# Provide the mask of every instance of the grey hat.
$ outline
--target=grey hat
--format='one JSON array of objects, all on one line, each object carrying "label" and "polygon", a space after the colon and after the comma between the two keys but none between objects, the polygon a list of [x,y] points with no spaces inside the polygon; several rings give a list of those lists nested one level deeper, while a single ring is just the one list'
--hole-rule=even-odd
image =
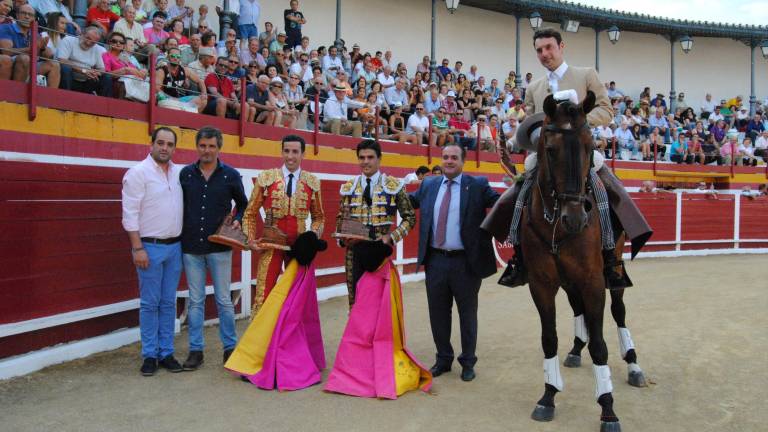
[{"label": "grey hat", "polygon": [[535,131],[542,126],[545,118],[545,112],[540,112],[535,114],[527,116],[519,125],[516,132],[514,146],[515,150],[520,150],[537,151],[537,142],[534,141],[538,134],[531,139],[534,132]]}]

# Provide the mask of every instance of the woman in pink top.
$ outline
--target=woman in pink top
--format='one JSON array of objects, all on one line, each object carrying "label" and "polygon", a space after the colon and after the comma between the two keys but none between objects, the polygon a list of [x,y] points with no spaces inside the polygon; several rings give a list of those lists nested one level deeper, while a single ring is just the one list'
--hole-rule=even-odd
[{"label": "woman in pink top", "polygon": [[189,45],[189,40],[184,34],[184,24],[182,20],[177,18],[173,20],[170,27],[171,31],[168,35],[174,37],[178,40],[179,45]]},{"label": "woman in pink top", "polygon": [[116,32],[111,32],[107,39],[109,50],[102,55],[105,71],[115,75],[123,76],[126,75],[131,75],[143,80],[147,75],[146,71],[135,68],[130,62],[124,60],[120,57],[125,47],[126,39],[122,33]]}]

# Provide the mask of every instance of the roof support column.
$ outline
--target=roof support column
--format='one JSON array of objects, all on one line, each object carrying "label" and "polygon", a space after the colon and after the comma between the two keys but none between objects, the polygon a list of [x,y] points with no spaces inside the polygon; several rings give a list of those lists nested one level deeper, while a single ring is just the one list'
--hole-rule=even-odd
[{"label": "roof support column", "polygon": [[675,77],[675,54],[674,56],[676,38],[674,36],[670,36],[669,40],[670,42],[670,78],[669,111],[670,113],[674,113],[674,111],[676,104]]},{"label": "roof support column", "polygon": [[336,17],[335,38],[335,42],[339,42],[341,38],[341,0],[336,0]]},{"label": "roof support column", "polygon": [[599,42],[600,28],[597,26],[594,27],[595,37],[595,68],[598,73],[600,70],[600,55],[599,57],[600,51],[600,46]]},{"label": "roof support column", "polygon": [[516,33],[515,38],[515,86],[519,88],[521,85],[522,81],[520,69],[520,14],[515,14],[516,23],[515,26]]},{"label": "roof support column", "polygon": [[750,116],[754,116],[756,108],[756,102],[757,100],[755,92],[755,50],[757,46],[757,41],[752,40],[749,45],[750,51],[750,96],[749,100],[750,108]]},{"label": "roof support column", "polygon": [[430,80],[433,82],[437,82],[436,65],[436,11],[436,4],[437,0],[432,0],[431,11],[431,42],[430,65]]}]

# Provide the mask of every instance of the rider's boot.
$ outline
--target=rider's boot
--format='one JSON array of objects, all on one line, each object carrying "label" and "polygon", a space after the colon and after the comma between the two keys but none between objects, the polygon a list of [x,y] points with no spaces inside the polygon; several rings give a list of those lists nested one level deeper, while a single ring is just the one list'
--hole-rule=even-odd
[{"label": "rider's boot", "polygon": [[522,253],[522,249],[520,245],[514,245],[514,257],[508,261],[508,265],[498,282],[501,285],[512,287],[522,286],[528,283],[528,275],[523,260]]},{"label": "rider's boot", "polygon": [[602,251],[604,262],[604,266],[603,271],[606,283],[606,288],[611,290],[624,289],[633,285],[626,275],[623,260],[617,259],[615,249],[605,249]]}]

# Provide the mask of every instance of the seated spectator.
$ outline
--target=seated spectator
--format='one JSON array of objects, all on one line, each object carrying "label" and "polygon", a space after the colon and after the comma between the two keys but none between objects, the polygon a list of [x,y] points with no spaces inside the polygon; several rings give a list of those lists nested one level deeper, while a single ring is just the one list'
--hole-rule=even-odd
[{"label": "seated spectator", "polygon": [[284,90],[284,85],[282,81],[277,80],[270,82],[269,90],[270,89],[267,105],[274,108],[274,117],[272,125],[282,127],[286,126],[291,128],[295,128],[295,124],[299,115],[293,107],[289,105]]},{"label": "seated spectator", "polygon": [[408,142],[412,144],[423,144],[429,129],[430,120],[428,116],[425,115],[423,104],[418,103],[413,114],[408,119],[405,132],[399,135],[399,141],[401,143]]},{"label": "seated spectator", "polygon": [[721,165],[731,165],[734,161],[734,155],[736,154],[738,146],[737,138],[737,134],[729,134],[727,138],[725,143],[720,146],[720,154],[721,158],[720,161]]},{"label": "seated spectator", "polygon": [[187,66],[192,63],[198,60],[199,52],[202,45],[202,40],[200,34],[192,34],[189,38],[189,45],[181,47],[181,59],[182,65]]},{"label": "seated spectator", "polygon": [[611,81],[608,86],[607,89],[607,93],[609,98],[614,98],[619,97],[623,98],[625,94],[623,91],[616,88],[616,84],[615,81]]},{"label": "seated spectator", "polygon": [[[80,26],[74,21],[66,4],[65,4],[60,0],[31,0],[27,3],[34,8],[37,13],[47,21],[49,13],[60,13],[66,19],[66,33],[72,35],[79,34],[81,30]],[[0,15],[8,15],[10,11],[2,12],[3,7],[0,5]],[[0,2],[0,4],[5,2],[8,6],[12,5],[12,1],[8,0],[4,0]],[[24,3],[18,3],[17,8],[19,6]],[[0,18],[0,24],[2,24],[2,18]]]},{"label": "seated spectator", "polygon": [[149,17],[147,13],[143,6],[144,0],[131,0],[131,4],[133,7],[136,13],[135,21],[138,23],[143,25],[149,21]]},{"label": "seated spectator", "polygon": [[444,58],[441,63],[441,67],[440,65],[436,70],[436,73],[438,77],[441,81],[445,81],[445,77],[452,72],[449,66],[449,60],[446,58]]},{"label": "seated spectator", "polygon": [[274,25],[270,22],[268,20],[265,24],[265,31],[260,33],[259,36],[260,45],[263,46],[269,47],[271,43],[277,38],[277,29],[272,26]]},{"label": "seated spectator", "polygon": [[198,60],[192,62],[187,65],[188,68],[193,71],[203,79],[207,78],[207,75],[215,72],[215,66],[214,66],[216,59],[214,48],[204,46],[198,49]]},{"label": "seated spectator", "polygon": [[701,103],[700,112],[700,117],[703,119],[708,119],[710,115],[714,112],[714,109],[716,105],[712,99],[712,95],[708,92],[705,96],[705,100]]},{"label": "seated spectator", "polygon": [[96,25],[100,26],[105,34],[109,32],[113,24],[117,22],[120,18],[117,14],[114,13],[110,8],[108,0],[96,0],[96,6],[89,8],[87,14],[86,21],[88,25]]},{"label": "seated spectator", "polygon": [[[107,38],[108,50],[102,54],[102,60],[104,64],[105,71],[116,76],[125,76],[134,77],[140,80],[144,80],[147,75],[147,71],[137,68],[122,57],[126,44],[126,39],[124,35],[118,32],[112,32]],[[124,86],[118,86],[117,98],[124,98]]]},{"label": "seated spectator", "polygon": [[516,133],[518,125],[517,119],[513,117],[509,117],[506,121],[502,123],[501,130],[504,137],[506,139],[507,147],[511,149],[512,139]]},{"label": "seated spectator", "polygon": [[510,118],[514,117],[517,120],[518,124],[524,120],[526,116],[525,106],[522,99],[516,99],[513,106],[507,111],[507,117]]},{"label": "seated spectator", "polygon": [[670,149],[670,161],[680,164],[685,163],[690,164],[692,159],[689,153],[688,144],[685,135],[681,133],[678,129],[673,129],[672,136],[672,143]]},{"label": "seated spectator", "polygon": [[749,166],[757,166],[757,160],[755,156],[755,149],[752,145],[752,141],[749,137],[745,137],[742,142],[738,147],[736,158],[737,165],[742,166],[744,165]]},{"label": "seated spectator", "polygon": [[425,109],[428,114],[436,113],[442,106],[437,88],[433,86],[426,95],[424,102]]},{"label": "seated spectator", "polygon": [[157,47],[159,50],[156,60],[156,65],[161,65],[167,63],[167,51],[172,48],[179,48],[179,42],[174,36],[170,36],[163,41]]},{"label": "seated spectator", "polygon": [[[468,121],[464,120],[463,113],[455,112],[449,117],[449,133],[453,134],[453,141],[460,145],[462,147],[471,150],[475,148],[475,139],[469,135],[469,130],[472,126]],[[448,113],[447,109],[445,113]]]},{"label": "seated spectator", "polygon": [[691,160],[694,163],[702,165],[706,163],[706,155],[704,151],[703,146],[700,139],[698,135],[692,134],[688,143],[688,149]]},{"label": "seated spectator", "polygon": [[[35,49],[39,55],[48,58],[52,58],[54,54],[48,46],[48,37],[39,37],[36,47],[29,47],[30,39],[31,25],[35,17],[35,11],[30,5],[24,4],[17,9],[17,21],[13,23],[0,25],[0,79],[12,79],[16,81],[27,81],[29,77],[30,57],[30,49]],[[46,76],[48,86],[54,88],[59,87],[60,79],[60,68],[59,64],[50,60],[41,60],[38,64],[38,73]]]},{"label": "seated spectator", "polygon": [[275,54],[283,51],[283,49],[286,45],[286,34],[283,32],[279,32],[276,39],[271,41],[268,46],[270,53],[270,57],[274,58]]},{"label": "seated spectator", "polygon": [[495,100],[494,106],[490,110],[491,115],[495,115],[501,123],[505,122],[507,118],[507,110],[504,106],[504,100],[501,96]]},{"label": "seated spectator", "polygon": [[713,198],[717,198],[717,193],[714,188],[714,184],[707,185],[707,183],[703,182],[699,182],[696,188],[691,191],[691,193],[695,193],[707,195]]},{"label": "seated spectator", "polygon": [[456,96],[453,90],[448,90],[442,103],[442,107],[446,110],[447,115],[453,116],[457,113],[463,117],[464,113],[459,111],[458,103],[456,101]]},{"label": "seated spectator", "polygon": [[[9,15],[13,9],[13,0],[0,0],[0,25],[13,23],[13,19]],[[56,13],[55,11],[50,13]]]},{"label": "seated spectator", "polygon": [[393,105],[392,112],[388,119],[389,127],[389,139],[393,140],[397,140],[402,143],[404,140],[401,141],[401,136],[405,136],[406,121],[402,114],[402,105],[398,103],[398,104]]},{"label": "seated spectator", "polygon": [[88,26],[79,38],[65,38],[61,43],[57,53],[58,60],[61,64],[62,88],[87,93],[97,93],[102,96],[112,96],[112,80],[111,76],[104,74],[104,65],[102,57],[103,50],[98,44],[102,37],[100,26]]},{"label": "seated spectator", "polygon": [[617,145],[618,151],[617,155],[619,159],[624,159],[622,153],[625,151],[630,153],[627,159],[635,159],[639,149],[638,145],[631,131],[628,127],[629,123],[626,121],[622,121],[619,128],[614,133]]},{"label": "seated spectator", "polygon": [[392,108],[398,104],[405,109],[409,107],[409,95],[404,89],[406,82],[400,78],[395,81],[395,86],[385,89],[384,94],[386,101],[390,108]]},{"label": "seated spectator", "polygon": [[746,126],[745,132],[747,137],[751,138],[752,140],[756,140],[760,133],[766,130],[762,120],[762,113],[756,112],[754,116],[750,119]]},{"label": "seated spectator", "polygon": [[[241,107],[232,82],[226,75],[228,68],[228,59],[225,57],[218,57],[216,64],[216,72],[208,74],[204,81],[207,90],[208,98],[207,104],[203,111],[204,114],[215,115],[219,117],[239,118]],[[256,109],[248,105],[248,112],[246,116],[247,121],[253,122]]]},{"label": "seated spectator", "polygon": [[457,101],[457,110],[462,113],[465,120],[471,122],[475,118],[475,114],[478,109],[480,105],[475,98],[471,90],[465,90]]},{"label": "seated spectator", "polygon": [[189,45],[189,40],[184,34],[184,24],[182,20],[178,18],[172,20],[169,26],[170,31],[169,35],[177,39],[180,45]]},{"label": "seated spectator", "polygon": [[[176,100],[182,103],[186,103],[194,105],[198,112],[202,113],[207,104],[207,90],[204,81],[190,68],[186,67],[181,64],[181,54],[178,48],[171,48],[168,53],[168,63],[157,68],[156,73],[157,98],[158,104],[162,105],[164,100]],[[200,96],[186,93],[192,90],[194,83],[200,92]]]},{"label": "seated spectator", "polygon": [[467,132],[466,136],[473,139],[478,139],[477,131],[479,130],[480,134],[479,137],[480,145],[479,149],[487,151],[495,151],[496,147],[496,144],[487,121],[487,117],[483,114],[477,117],[477,122],[475,122]]},{"label": "seated spectator", "polygon": [[653,127],[649,136],[642,148],[643,153],[647,160],[653,160],[655,153],[659,160],[664,160],[666,153],[666,147],[664,144],[664,138],[659,132],[659,127]]},{"label": "seated spectator", "polygon": [[349,99],[346,95],[346,88],[342,86],[337,86],[333,88],[333,95],[325,102],[323,110],[325,124],[322,130],[338,135],[342,134],[357,137],[361,137],[362,133],[362,124],[358,121],[350,121],[347,116],[348,107],[356,108],[360,108],[367,105]]},{"label": "seated spectator", "polygon": [[[180,36],[184,29],[191,29],[192,25],[192,19],[195,11],[190,7],[185,5],[185,0],[175,0],[175,4],[170,6],[168,9],[168,19],[174,21],[178,21],[182,23],[182,30],[176,37]],[[180,38],[180,43],[185,44]],[[173,30],[173,24],[169,27]]]},{"label": "seated spectator", "polygon": [[720,161],[720,146],[715,140],[713,134],[707,134],[702,145],[702,151],[705,157],[704,163],[707,164],[714,163],[712,162],[719,163]]},{"label": "seated spectator", "polygon": [[593,131],[593,135],[596,145],[605,156],[610,157],[607,149],[612,149],[613,145],[614,135],[612,129],[608,126],[600,125],[595,127]]},{"label": "seated spectator", "polygon": [[[126,5],[122,10],[122,17],[114,25],[113,30],[122,34],[127,38],[132,39],[136,48],[136,52],[143,55],[148,55],[157,52],[154,45],[148,45],[146,39],[143,26],[136,19],[137,14],[136,9],[133,5]],[[146,59],[142,58],[143,63],[147,63]]]},{"label": "seated spectator", "polygon": [[445,108],[440,107],[432,118],[432,137],[430,145],[433,146],[443,147],[445,144],[453,142],[453,136],[450,131],[449,122]]},{"label": "seated spectator", "polygon": [[[670,127],[673,127],[668,122],[667,118],[663,114],[663,110],[659,109],[654,111],[648,122],[650,128],[659,128],[659,134],[665,138],[665,142],[669,142]],[[660,105],[659,99],[656,99],[656,103]]]},{"label": "seated spectator", "polygon": [[427,176],[430,172],[429,167],[425,166],[419,166],[415,171],[406,175],[403,179],[405,184],[416,185],[420,184],[425,176]]},{"label": "seated spectator", "polygon": [[[719,120],[710,128],[709,132],[713,135],[714,139],[718,144],[722,144],[726,138],[727,126],[725,120]],[[713,120],[712,116],[710,116],[710,122],[714,121]]]},{"label": "seated spectator", "polygon": [[227,75],[230,79],[235,87],[237,93],[239,93],[240,89],[240,80],[246,76],[246,71],[240,66],[240,62],[239,57],[234,55],[230,55],[228,59],[228,68]]},{"label": "seated spectator", "polygon": [[167,16],[163,11],[156,11],[152,17],[151,26],[144,29],[144,36],[147,42],[148,43],[159,47],[169,35],[164,29]]},{"label": "seated spectator", "polygon": [[377,75],[377,81],[381,83],[385,91],[390,88],[395,86],[395,78],[392,74],[392,69],[388,66],[384,66],[382,72]]},{"label": "seated spectator", "polygon": [[763,161],[768,162],[768,130],[763,130],[755,142],[755,153],[754,151],[755,156],[762,157]]},{"label": "seated spectator", "polygon": [[233,55],[240,56],[240,52],[238,48],[237,41],[234,37],[227,37],[224,41],[223,46],[217,48],[217,56],[223,56],[228,57]]},{"label": "seated spectator", "polygon": [[307,114],[308,123],[314,125],[316,109],[315,104],[315,98],[317,97],[319,106],[317,110],[318,119],[321,124],[323,119],[322,116],[323,106],[325,102],[329,97],[328,91],[326,89],[326,85],[321,72],[319,76],[316,75],[308,84],[305,94],[308,100],[308,116]]},{"label": "seated spectator", "polygon": [[248,85],[246,91],[246,101],[249,106],[256,111],[254,121],[262,124],[273,125],[275,121],[277,106],[269,103],[270,97],[270,80],[268,76],[264,75],[260,75],[255,84]]},{"label": "seated spectator", "polygon": [[40,37],[47,37],[48,41],[47,48],[51,49],[51,53],[55,54],[60,41],[67,37],[66,30],[66,18],[59,12],[53,12],[47,15],[47,26],[50,30],[50,32],[44,32],[40,33]]}]

